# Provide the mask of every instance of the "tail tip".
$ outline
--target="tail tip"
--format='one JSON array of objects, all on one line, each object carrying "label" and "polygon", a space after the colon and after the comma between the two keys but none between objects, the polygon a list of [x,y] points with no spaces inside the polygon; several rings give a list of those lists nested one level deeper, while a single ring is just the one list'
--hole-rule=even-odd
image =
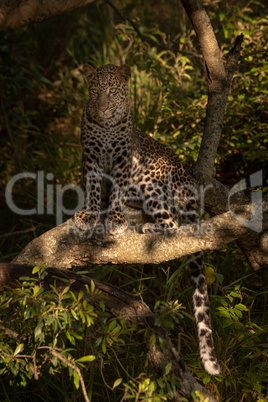
[{"label": "tail tip", "polygon": [[220,374],[221,370],[220,365],[216,362],[218,361],[213,361],[207,360],[204,364],[205,370],[211,375],[216,375]]}]

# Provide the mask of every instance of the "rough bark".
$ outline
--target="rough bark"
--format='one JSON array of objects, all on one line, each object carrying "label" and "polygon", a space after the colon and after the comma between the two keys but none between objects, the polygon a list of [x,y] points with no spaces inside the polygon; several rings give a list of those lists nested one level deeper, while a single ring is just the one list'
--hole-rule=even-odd
[{"label": "rough bark", "polygon": [[[212,184],[212,189],[207,191],[206,204],[210,212],[218,214],[227,211],[228,207],[228,199],[229,189],[214,179],[214,164],[221,135],[224,115],[232,80],[233,75],[238,65],[243,38],[242,34],[237,37],[233,47],[228,54],[224,64],[210,20],[202,4],[201,0],[182,0],[182,3],[189,18],[195,30],[200,46],[204,60],[205,71],[208,91],[208,98],[204,131],[197,161],[191,169],[191,173],[195,180],[200,184]],[[267,263],[267,249],[262,246],[265,238],[264,234],[252,233],[249,238],[247,234],[237,242],[253,269],[258,269]],[[248,197],[244,194],[239,192],[232,200],[232,205],[237,206],[249,203]]]},{"label": "rough bark", "polygon": [[183,6],[192,24],[197,36],[204,60],[208,88],[209,92],[222,92],[226,85],[227,78],[220,51],[212,26],[209,18],[202,4],[202,1],[196,0],[182,0]]},{"label": "rough bark", "polygon": [[0,0],[0,30],[6,30],[23,26],[33,23],[37,23],[54,16],[69,12],[93,2],[95,0],[41,0]]},{"label": "rough bark", "polygon": [[206,118],[204,132],[197,161],[191,170],[192,175],[200,183],[207,184],[211,182],[214,174],[213,170],[219,142],[221,136],[223,120],[232,78],[237,67],[240,56],[241,45],[243,40],[243,34],[237,37],[233,48],[229,53],[227,57],[227,62],[225,66],[219,48],[210,20],[202,4],[201,0],[182,0],[183,6],[195,30],[200,47],[203,55],[206,77],[208,92],[208,97]]},{"label": "rough bark", "polygon": [[[84,266],[96,264],[143,264],[150,263],[155,264],[165,261],[173,260],[203,250],[209,250],[222,249],[224,245],[252,232],[232,217],[234,213],[249,220],[251,213],[251,206],[244,206],[202,222],[200,226],[192,225],[183,226],[176,232],[172,234],[140,234],[133,230],[129,230],[118,236],[106,235],[95,235],[88,238],[88,233],[77,229],[72,219],[52,229],[30,242],[20,254],[14,259],[13,263],[25,264],[29,263],[38,265],[44,262],[48,265],[63,269],[71,268],[77,266]],[[255,223],[261,225],[260,221]]]},{"label": "rough bark", "polygon": [[[239,60],[241,45],[243,39],[243,35],[239,35],[236,39],[234,47],[228,54],[226,68],[226,80],[224,86],[220,92],[211,89],[212,85],[208,85],[208,98],[206,114],[205,126],[199,153],[198,158],[196,163],[191,171],[196,179],[198,176],[198,181],[206,184],[212,181],[214,173],[214,165],[221,134],[225,110],[231,85],[231,81]],[[208,77],[212,77],[211,73]],[[208,66],[206,71],[209,71]]]},{"label": "rough bark", "polygon": [[[193,377],[174,346],[167,332],[160,327],[154,325],[155,317],[147,305],[142,301],[138,301],[125,292],[115,287],[90,278],[88,276],[80,275],[70,272],[64,272],[54,268],[47,268],[48,275],[44,278],[43,287],[49,289],[49,284],[53,284],[59,291],[66,287],[66,283],[62,279],[70,279],[71,283],[70,290],[76,293],[83,292],[85,298],[89,298],[85,285],[90,285],[92,280],[95,285],[95,289],[103,295],[106,308],[114,315],[130,322],[142,322],[150,328],[150,337],[154,331],[157,340],[160,335],[166,343],[166,348],[161,347],[158,341],[152,345],[149,344],[149,339],[147,339],[147,356],[150,363],[156,370],[161,371],[168,363],[172,362],[172,367],[169,375],[178,381],[181,387],[177,394],[182,392],[189,398],[192,391],[201,391],[205,397],[210,402],[216,402],[216,399],[200,384]],[[33,277],[32,270],[33,266],[27,265],[0,263],[0,291],[24,276]],[[94,302],[94,297],[90,302]]]},{"label": "rough bark", "polygon": [[[268,244],[267,246],[268,238],[267,230],[268,212],[268,204],[267,200],[263,200],[263,230],[260,232],[254,232],[252,231],[243,235],[235,241],[245,256],[252,269],[257,270],[268,264]],[[211,187],[207,189],[205,196],[205,201],[206,211],[214,215],[224,213],[229,209],[228,198],[230,193],[230,189],[215,179],[213,179],[211,183]],[[233,195],[230,201],[232,209],[239,209],[240,204],[241,205],[249,204],[250,200],[242,191]]]}]

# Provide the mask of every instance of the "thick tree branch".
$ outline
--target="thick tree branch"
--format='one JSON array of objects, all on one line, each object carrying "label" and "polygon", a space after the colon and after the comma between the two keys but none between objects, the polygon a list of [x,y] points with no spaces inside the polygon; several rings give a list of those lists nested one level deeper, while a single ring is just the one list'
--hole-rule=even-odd
[{"label": "thick tree branch", "polygon": [[202,0],[182,0],[183,6],[192,24],[197,36],[200,45],[204,60],[206,77],[209,92],[220,92],[226,87],[226,73],[221,56],[220,50],[209,18],[202,4]]},{"label": "thick tree branch", "polygon": [[214,168],[215,160],[220,139],[222,132],[222,127],[226,105],[227,103],[232,77],[237,66],[240,55],[240,51],[243,35],[236,37],[235,45],[228,55],[226,69],[226,73],[227,79],[224,86],[220,92],[213,91],[208,87],[208,100],[207,104],[205,126],[197,161],[191,171],[194,177],[200,182],[206,184],[210,183],[214,175]]},{"label": "thick tree branch", "polygon": [[41,0],[0,0],[0,30],[7,30],[39,22],[57,15],[72,11],[76,9],[89,4],[95,0]]},{"label": "thick tree branch", "polygon": [[[268,204],[267,200],[263,200],[263,231],[259,232],[253,232],[247,233],[238,238],[236,242],[247,259],[251,267],[255,270],[257,270],[268,264],[268,247],[267,242],[268,238],[265,232],[267,230],[268,214]],[[231,207],[233,209],[239,209],[239,206],[249,204],[251,200],[243,191],[236,193],[231,197],[229,197],[232,190],[215,179],[214,178],[208,187],[207,187],[204,198],[206,211],[214,215],[221,214],[227,211]]]},{"label": "thick tree branch", "polygon": [[[224,186],[213,178],[214,174],[214,165],[218,147],[222,131],[222,127],[226,105],[233,75],[241,58],[240,54],[243,38],[242,34],[237,37],[235,41],[234,46],[227,55],[225,66],[208,16],[202,5],[201,0],[182,0],[182,3],[194,27],[203,55],[207,80],[208,92],[208,97],[205,126],[200,149],[197,161],[191,169],[191,174],[198,183],[205,184],[212,184],[212,189],[207,190],[206,205],[210,204],[208,209],[215,213],[221,213],[227,210],[229,189]],[[257,269],[267,263],[266,250],[262,248],[263,236],[257,233],[251,233],[249,243],[247,234],[237,242],[253,268]],[[245,204],[249,202],[248,198],[241,192],[233,198],[233,205]]]},{"label": "thick tree branch", "polygon": [[[48,275],[43,279],[43,286],[48,289],[51,283],[60,291],[66,288],[66,282],[62,281],[67,278],[71,280],[70,290],[76,293],[83,292],[85,298],[89,299],[92,304],[95,300],[88,293],[85,285],[91,285],[92,280],[95,285],[95,289],[103,295],[106,307],[113,315],[123,318],[130,322],[142,322],[151,329],[150,337],[153,331],[156,335],[156,342],[153,346],[149,344],[149,339],[147,339],[147,356],[150,363],[156,370],[161,371],[168,363],[172,362],[172,367],[169,374],[180,383],[181,388],[178,392],[182,391],[189,398],[192,391],[201,391],[205,397],[210,402],[216,402],[215,398],[209,394],[207,390],[194,379],[186,365],[181,358],[167,332],[159,326],[155,326],[155,317],[147,305],[142,301],[138,301],[125,292],[111,285],[106,284],[83,275],[79,275],[72,272],[66,272],[53,268],[47,268]],[[32,270],[33,266],[27,265],[0,263],[0,290],[13,283],[21,277],[33,277]],[[166,348],[161,347],[158,340],[160,335],[166,344]]]},{"label": "thick tree branch", "polygon": [[188,16],[192,23],[196,33],[201,49],[203,55],[208,89],[208,99],[205,126],[200,149],[197,161],[191,170],[193,177],[200,183],[209,184],[214,176],[214,165],[221,134],[224,115],[232,78],[234,72],[237,67],[240,56],[241,45],[243,40],[243,34],[237,37],[233,48],[229,53],[227,57],[227,63],[225,67],[224,65],[219,47],[209,18],[202,4],[201,0],[182,0],[182,3]]},{"label": "thick tree branch", "polygon": [[[158,263],[176,259],[186,255],[189,255],[201,250],[211,250],[220,249],[226,244],[248,234],[250,230],[245,227],[237,220],[233,218],[233,214],[249,219],[251,215],[251,206],[242,206],[231,212],[227,212],[206,221],[202,221],[199,226],[193,225],[182,226],[179,231],[169,235],[139,234],[134,229],[124,232],[121,236],[104,235],[97,235],[91,236],[86,232],[78,230],[71,219],[63,224],[54,228],[33,240],[24,249],[12,262],[16,263],[25,263],[40,264],[45,262],[50,266],[54,266],[61,269],[97,264],[121,264]],[[262,222],[258,222],[258,214],[256,210],[256,225],[261,228]]]}]

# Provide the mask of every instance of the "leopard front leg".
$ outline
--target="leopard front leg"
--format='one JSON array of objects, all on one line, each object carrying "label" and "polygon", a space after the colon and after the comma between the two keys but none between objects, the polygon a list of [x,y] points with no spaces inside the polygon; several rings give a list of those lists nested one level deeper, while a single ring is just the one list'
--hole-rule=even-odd
[{"label": "leopard front leg", "polygon": [[127,230],[128,226],[127,220],[125,216],[125,208],[127,193],[129,187],[130,175],[130,165],[129,161],[123,161],[113,168],[113,180],[110,193],[109,204],[109,210],[106,216],[105,225],[108,232],[114,235],[122,233]]},{"label": "leopard front leg", "polygon": [[98,166],[87,159],[84,165],[84,177],[85,187],[84,206],[82,210],[78,212],[74,215],[74,219],[77,226],[82,230],[93,230],[99,221],[100,217],[101,205],[101,188],[102,174],[101,170]]}]

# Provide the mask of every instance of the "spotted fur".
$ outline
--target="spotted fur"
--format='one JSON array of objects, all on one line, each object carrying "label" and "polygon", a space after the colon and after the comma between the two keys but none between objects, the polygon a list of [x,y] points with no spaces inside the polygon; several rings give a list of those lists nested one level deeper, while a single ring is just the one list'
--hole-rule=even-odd
[{"label": "spotted fur", "polygon": [[[85,204],[83,210],[75,214],[75,223],[82,229],[95,227],[99,221],[101,213],[102,184],[105,179],[109,178],[109,200],[105,223],[108,231],[113,234],[121,233],[129,227],[124,214],[125,205],[134,199],[142,204],[143,212],[152,217],[152,223],[144,224],[143,233],[176,230],[179,226],[179,217],[185,223],[195,222],[197,218],[197,207],[190,179],[178,157],[168,148],[134,128],[129,98],[128,83],[131,74],[130,67],[124,64],[119,67],[108,65],[95,69],[88,65],[84,65],[84,73],[89,85],[89,98],[84,110],[82,122],[83,170],[85,185]],[[215,356],[210,319],[206,279],[204,270],[203,253],[196,253],[189,258],[189,267],[194,289],[193,300],[195,317],[197,324],[201,358],[207,372],[211,374],[218,374],[220,369]]]}]

